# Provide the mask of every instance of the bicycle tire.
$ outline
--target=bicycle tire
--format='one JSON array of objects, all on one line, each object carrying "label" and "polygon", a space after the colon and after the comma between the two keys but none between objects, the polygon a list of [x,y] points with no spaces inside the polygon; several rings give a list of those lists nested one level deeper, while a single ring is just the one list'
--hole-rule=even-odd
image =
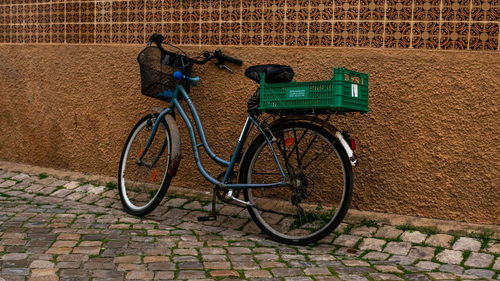
[{"label": "bicycle tire", "polygon": [[[298,186],[291,186],[278,188],[256,189],[244,189],[244,199],[255,205],[247,208],[253,220],[262,231],[274,240],[286,244],[304,245],[320,240],[332,232],[342,221],[348,210],[353,190],[353,178],[352,169],[347,154],[335,136],[322,127],[312,123],[303,121],[287,121],[282,124],[278,122],[269,128],[273,135],[278,141],[273,144],[275,148],[285,173],[290,174],[283,164],[285,163],[284,158],[277,149],[280,142],[285,142],[287,132],[294,131],[296,144],[291,145],[291,153],[297,145],[296,152],[300,150],[299,142],[305,138],[298,138],[296,132],[300,131],[304,132],[304,137],[309,131],[321,139],[323,144],[328,144],[335,156],[330,158],[337,159],[338,165],[342,170],[342,177],[343,181],[340,200],[329,211],[330,205],[325,205],[325,210],[321,209],[322,203],[316,206],[303,202],[309,198],[325,201],[330,199],[339,194],[339,190],[334,190],[327,194],[315,194],[316,183],[306,175],[307,166],[302,173],[297,173],[296,177],[304,182]],[[265,170],[272,166],[269,162],[272,154],[268,148],[268,162],[257,160],[260,156],[264,157],[263,151],[268,145],[264,136],[260,133],[250,144],[241,162],[239,177],[239,183],[255,183],[280,181],[281,174],[277,172],[277,164],[274,173],[270,173]],[[318,225],[318,230],[307,233],[309,227],[313,226],[311,210],[317,210],[319,216],[317,220],[323,220]],[[276,174],[275,178],[266,181],[257,179],[259,175],[269,178],[271,174]],[[301,224],[303,219],[298,215],[294,217],[294,210],[299,214],[304,214],[305,224]],[[304,153],[302,160],[306,159],[306,154],[312,148],[307,148]],[[325,223],[326,218],[324,214],[332,214]],[[297,153],[297,167],[301,156]],[[285,199],[291,199],[287,206]],[[316,141],[314,137],[310,146]],[[319,157],[321,153],[314,151]],[[312,171],[318,175],[316,170]],[[256,166],[257,161],[261,162]],[[297,217],[300,221],[297,224]]]},{"label": "bicycle tire", "polygon": [[[118,176],[118,186],[120,198],[126,212],[132,215],[139,216],[144,216],[151,212],[158,206],[165,195],[170,184],[172,177],[167,172],[170,164],[171,140],[171,135],[169,127],[166,121],[162,119],[156,133],[155,138],[150,148],[143,159],[152,159],[153,155],[159,156],[159,168],[164,169],[164,173],[163,177],[158,178],[158,170],[150,170],[155,167],[149,167],[137,164],[137,159],[144,149],[150,134],[150,129],[158,116],[156,113],[147,115],[137,122],[129,135],[122,151],[119,167]],[[138,206],[130,199],[133,196],[140,200],[146,201],[144,205]],[[138,195],[136,191],[131,191],[132,187],[142,188],[145,192]],[[158,150],[159,145],[163,146],[165,141],[167,141],[167,145],[161,154]],[[141,173],[150,175],[151,179],[139,178]],[[159,135],[162,131],[165,135],[162,143]],[[144,134],[140,134],[145,127],[147,129]],[[166,162],[163,168],[160,166]],[[135,144],[140,141],[139,146]],[[133,172],[137,172],[138,177]],[[129,177],[128,173],[133,174]],[[127,179],[124,178],[127,174]],[[135,171],[131,168],[135,168]]]}]

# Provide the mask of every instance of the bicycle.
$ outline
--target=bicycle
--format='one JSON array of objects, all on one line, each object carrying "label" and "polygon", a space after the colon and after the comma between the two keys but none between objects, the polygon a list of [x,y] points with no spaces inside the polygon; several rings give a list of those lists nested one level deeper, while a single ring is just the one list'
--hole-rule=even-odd
[{"label": "bicycle", "polygon": [[[218,49],[211,53],[206,51],[197,58],[193,58],[177,47],[175,52],[167,50],[163,46],[164,36],[153,34],[138,59],[141,64],[142,93],[169,102],[169,106],[147,115],[137,122],[127,138],[121,157],[118,175],[120,199],[127,213],[138,216],[145,216],[158,206],[165,195],[172,179],[176,174],[180,160],[180,140],[176,117],[177,113],[185,123],[189,134],[198,171],[214,186],[211,215],[198,218],[199,221],[216,220],[215,203],[217,199],[246,208],[256,225],[265,233],[278,242],[299,245],[318,241],[330,233],[340,224],[348,210],[353,190],[353,177],[352,168],[357,162],[352,141],[346,132],[342,133],[328,122],[331,112],[324,119],[318,114],[287,114],[283,111],[265,116],[258,110],[250,110],[233,153],[228,161],[218,157],[211,149],[207,141],[201,120],[188,94],[190,88],[198,84],[199,76],[191,76],[192,66],[213,62],[220,68],[230,70],[224,63],[228,62],[241,65],[242,61],[224,54]],[[200,158],[200,147],[204,148],[210,158],[226,170],[215,178],[205,170]],[[242,152],[250,132],[255,129],[257,135]],[[158,61],[160,70],[142,65],[147,61]],[[194,122],[194,126],[181,104],[182,99],[187,104]],[[265,73],[258,73],[262,81],[266,80]],[[162,83],[149,83],[154,80]]]}]

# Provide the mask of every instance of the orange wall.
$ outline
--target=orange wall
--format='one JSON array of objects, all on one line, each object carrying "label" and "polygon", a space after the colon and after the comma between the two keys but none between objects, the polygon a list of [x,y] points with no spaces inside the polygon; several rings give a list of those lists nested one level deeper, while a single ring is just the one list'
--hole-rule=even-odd
[{"label": "orange wall", "polygon": [[[331,123],[350,131],[357,141],[360,166],[355,168],[355,190],[352,208],[499,225],[500,201],[499,103],[500,83],[500,54],[495,52],[428,51],[348,48],[324,48],[222,47],[226,53],[245,60],[244,67],[234,69],[234,75],[207,65],[195,69],[202,79],[199,87],[192,90],[191,95],[204,122],[209,142],[217,153],[226,158],[231,154],[245,118],[247,100],[255,90],[256,85],[243,76],[244,68],[257,63],[283,63],[293,66],[298,81],[330,79],[332,66],[346,66],[357,71],[370,73],[370,113],[336,116]],[[138,119],[151,111],[152,106],[164,104],[140,94],[140,81],[136,56],[143,47],[136,45],[0,45],[0,160],[4,160],[90,173],[115,176],[122,147],[129,132]],[[184,125],[180,125],[183,136],[183,158],[175,185],[210,190],[210,186],[196,171]],[[185,47],[191,53],[216,47]],[[207,166],[215,175],[221,171],[214,166]]]}]

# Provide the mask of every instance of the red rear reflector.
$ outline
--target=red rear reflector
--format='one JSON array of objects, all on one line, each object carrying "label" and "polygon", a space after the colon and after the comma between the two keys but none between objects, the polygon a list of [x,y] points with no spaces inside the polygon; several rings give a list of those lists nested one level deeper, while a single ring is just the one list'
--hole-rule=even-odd
[{"label": "red rear reflector", "polygon": [[294,144],[295,142],[295,138],[286,138],[285,141],[285,146],[288,147]]},{"label": "red rear reflector", "polygon": [[156,171],[158,170],[154,170],[152,175],[151,182],[154,182],[156,180],[158,172]]},{"label": "red rear reflector", "polygon": [[350,145],[352,150],[355,151],[356,149],[356,147],[355,140],[351,138],[351,140],[350,138],[351,144]]},{"label": "red rear reflector", "polygon": [[142,148],[138,155],[138,158],[140,158],[145,149],[146,148]]}]

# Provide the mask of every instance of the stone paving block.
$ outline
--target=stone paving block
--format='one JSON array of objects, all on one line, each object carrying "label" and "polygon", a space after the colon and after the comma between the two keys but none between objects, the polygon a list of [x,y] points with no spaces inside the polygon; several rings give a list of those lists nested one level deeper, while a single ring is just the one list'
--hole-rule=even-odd
[{"label": "stone paving block", "polygon": [[422,233],[418,231],[405,231],[400,237],[403,241],[415,243],[417,244],[421,243],[426,239],[427,235]]},{"label": "stone paving block", "polygon": [[80,262],[58,262],[57,264],[57,268],[62,269],[75,269],[80,268],[81,264]]},{"label": "stone paving block", "polygon": [[181,262],[177,263],[178,268],[182,270],[183,269],[203,269],[203,264],[198,261],[187,261],[185,262]]},{"label": "stone paving block", "polygon": [[37,268],[31,270],[31,277],[43,277],[52,276],[57,277],[56,272],[59,270],[56,268]]},{"label": "stone paving block", "polygon": [[247,248],[243,247],[228,247],[226,248],[229,254],[250,254],[251,252],[251,250]]},{"label": "stone paving block", "polygon": [[202,271],[184,270],[179,272],[178,279],[200,279],[205,278],[205,273],[206,272]]},{"label": "stone paving block", "polygon": [[443,252],[439,253],[436,257],[440,262],[452,264],[460,264],[463,258],[463,252],[459,251],[451,250],[444,250]]},{"label": "stone paving block", "polygon": [[481,242],[473,238],[465,237],[460,237],[454,244],[452,247],[453,250],[460,250],[458,251],[469,250],[475,252],[479,251],[479,250],[481,246]]},{"label": "stone paving block", "polygon": [[414,266],[424,269],[429,270],[433,270],[439,267],[440,265],[440,264],[429,261],[420,261]]},{"label": "stone paving block", "polygon": [[17,185],[17,182],[12,180],[5,180],[7,181],[2,181],[4,182],[0,183],[0,187],[10,187],[15,185],[16,183]]},{"label": "stone paving block", "polygon": [[401,265],[408,265],[414,263],[416,259],[412,257],[396,255],[394,255],[388,259],[388,263],[389,262]]},{"label": "stone paving block", "polygon": [[72,190],[80,186],[80,183],[75,181],[71,181],[67,183],[63,186],[67,189]]},{"label": "stone paving block", "polygon": [[342,280],[357,281],[368,281],[368,279],[360,275],[352,274],[339,274]]},{"label": "stone paving block", "polygon": [[480,269],[468,269],[462,274],[467,275],[469,275],[486,278],[492,278],[494,274],[494,272],[490,270]]},{"label": "stone paving block", "polygon": [[399,277],[395,275],[386,273],[369,273],[370,277],[371,277],[375,280],[389,280],[393,281],[400,280],[404,280]]},{"label": "stone paving block", "polygon": [[117,270],[120,271],[144,271],[146,270],[146,266],[143,264],[136,264],[124,263],[120,263],[119,265],[118,263]]},{"label": "stone paving block", "polygon": [[29,267],[33,269],[41,269],[50,268],[54,268],[54,263],[49,261],[43,260],[34,260],[30,265]]},{"label": "stone paving block", "polygon": [[220,270],[227,269],[231,269],[231,264],[230,262],[222,261],[211,262],[206,261],[204,264],[205,269],[216,269]]},{"label": "stone paving block", "polygon": [[341,281],[341,279],[340,279],[336,276],[315,276],[316,280],[319,281]]},{"label": "stone paving block", "polygon": [[358,260],[342,260],[342,262],[344,265],[352,267],[353,266],[369,266],[370,264],[364,261]]},{"label": "stone paving block", "polygon": [[73,201],[76,201],[80,199],[85,196],[85,194],[77,192],[73,192],[75,193],[70,194],[65,197],[65,199]]},{"label": "stone paving block", "polygon": [[458,275],[463,273],[464,269],[463,267],[457,265],[445,264],[444,264],[439,267],[439,271],[443,272],[447,272],[456,274]]},{"label": "stone paving block", "polygon": [[375,227],[361,226],[363,227],[358,227],[351,229],[350,234],[353,235],[368,237],[372,236],[377,230],[377,228]]},{"label": "stone paving block", "polygon": [[465,266],[475,267],[482,268],[488,268],[492,262],[494,257],[493,255],[481,253],[472,252],[468,258],[464,263]]},{"label": "stone paving block", "polygon": [[65,269],[60,271],[60,277],[67,278],[86,277],[88,280],[89,273],[87,270],[81,269]]},{"label": "stone paving block", "polygon": [[304,275],[304,273],[301,269],[297,268],[276,268],[271,270],[272,274],[276,277],[284,277],[291,276]]},{"label": "stone paving block", "polygon": [[359,249],[362,250],[369,250],[382,251],[382,249],[386,242],[385,240],[373,238],[365,238],[359,246]]},{"label": "stone paving block", "polygon": [[411,248],[409,253],[408,256],[418,258],[416,259],[430,260],[434,257],[435,249],[436,248],[430,247],[424,247],[416,246]]},{"label": "stone paving block", "polygon": [[380,261],[385,260],[389,257],[389,254],[385,253],[377,252],[370,252],[363,256],[364,259],[372,260],[376,260]]},{"label": "stone paving block", "polygon": [[500,242],[494,240],[489,242],[486,248],[486,251],[489,252],[497,254],[500,254]]},{"label": "stone paving block", "polygon": [[96,255],[98,255],[100,252],[101,248],[99,247],[77,247],[73,249],[73,253],[78,254]]},{"label": "stone paving block", "polygon": [[272,277],[272,276],[269,271],[265,270],[245,270],[244,273],[245,277],[248,278],[268,278]]},{"label": "stone paving block", "polygon": [[395,266],[391,265],[375,265],[374,267],[379,271],[385,273],[404,273],[400,269]]},{"label": "stone paving block", "polygon": [[23,260],[27,258],[28,256],[28,254],[24,253],[10,253],[3,255],[1,259],[5,261],[12,261]]},{"label": "stone paving block", "polygon": [[496,270],[500,270],[500,257],[498,257],[495,262],[493,266],[493,269]]},{"label": "stone paving block", "polygon": [[334,256],[330,255],[309,255],[309,259],[313,261],[331,261],[336,260],[336,258]]},{"label": "stone paving block", "polygon": [[[256,263],[252,261],[233,261],[235,262],[231,262],[233,267],[233,269],[242,270],[253,270],[260,269],[259,265]],[[279,263],[282,267],[287,266],[281,263],[269,261],[267,261],[261,263],[262,268],[278,267],[275,265]]]},{"label": "stone paving block", "polygon": [[126,274],[126,279],[129,280],[134,280],[138,279],[142,280],[147,279],[151,279],[154,277],[154,273],[150,271],[131,271]]},{"label": "stone paving block", "polygon": [[44,188],[46,186],[39,184],[32,184],[32,185],[24,190],[27,192],[34,193],[38,192]]},{"label": "stone paving block", "polygon": [[450,243],[454,238],[453,236],[446,234],[437,234],[429,236],[426,240],[425,243],[431,246],[438,247],[443,247],[447,248],[450,247]]},{"label": "stone paving block", "polygon": [[88,255],[76,254],[63,254],[65,255],[60,255],[57,257],[57,261],[60,262],[85,262],[89,260],[89,256]]},{"label": "stone paving block", "polygon": [[378,229],[374,236],[376,237],[389,238],[396,238],[400,236],[403,232],[403,231],[396,228],[392,226],[386,225]]},{"label": "stone paving block", "polygon": [[405,280],[410,281],[431,281],[431,279],[425,275],[420,273],[411,273],[409,274],[405,274],[404,276]]},{"label": "stone paving block", "polygon": [[285,281],[311,281],[313,280],[309,277],[305,277],[306,276],[302,277],[287,277],[286,276]]},{"label": "stone paving block", "polygon": [[198,210],[202,209],[203,206],[199,203],[201,202],[195,201],[193,201],[188,203],[183,206],[184,209],[193,210]]},{"label": "stone paving block", "polygon": [[454,280],[458,277],[454,274],[450,273],[435,272],[431,272],[427,274],[429,275],[429,276],[437,280]]},{"label": "stone paving block", "polygon": [[238,277],[240,276],[238,272],[233,270],[214,270],[209,272],[212,277]]},{"label": "stone paving block", "polygon": [[391,254],[400,255],[407,255],[411,247],[411,243],[409,242],[389,242],[386,246],[383,251]]},{"label": "stone paving block", "polygon": [[343,234],[342,236],[341,234],[338,238],[334,240],[333,244],[348,247],[353,247],[361,238],[362,237],[358,236]]},{"label": "stone paving block", "polygon": [[68,183],[68,181],[62,180],[56,180],[54,181],[47,186],[53,187],[62,186],[63,186]]},{"label": "stone paving block", "polygon": [[75,190],[75,191],[85,193],[89,190],[87,189],[94,187],[94,185],[90,184],[86,184],[82,185],[79,185]]},{"label": "stone paving block", "polygon": [[326,267],[309,267],[304,270],[304,273],[307,275],[313,275],[317,276],[318,275],[331,275],[331,274],[330,270]]},{"label": "stone paving block", "polygon": [[186,200],[188,199],[180,198],[173,198],[169,200],[165,203],[165,206],[170,207],[172,207],[177,208],[181,206],[188,201]]},{"label": "stone paving block", "polygon": [[90,275],[93,277],[92,280],[100,279],[100,278],[108,280],[123,280],[123,274],[124,273],[113,270],[104,270],[101,269],[97,270],[93,270]]},{"label": "stone paving block", "polygon": [[[20,174],[13,176],[9,177],[14,180],[22,181],[30,177],[28,174],[20,173]],[[3,179],[3,176],[2,177]]]},{"label": "stone paving block", "polygon": [[35,179],[35,183],[36,182],[43,185],[49,185],[53,182],[57,180],[56,179],[50,176],[43,179],[41,179],[39,178]]},{"label": "stone paving block", "polygon": [[60,189],[56,191],[50,196],[55,196],[61,198],[63,198],[67,196],[72,193],[73,193],[73,191],[66,189]]},{"label": "stone paving block", "polygon": [[98,195],[104,192],[105,188],[105,186],[92,186],[87,189],[87,192],[91,194]]},{"label": "stone paving block", "polygon": [[140,263],[141,261],[141,257],[139,256],[118,256],[120,257],[115,257],[113,261],[115,263]]}]

